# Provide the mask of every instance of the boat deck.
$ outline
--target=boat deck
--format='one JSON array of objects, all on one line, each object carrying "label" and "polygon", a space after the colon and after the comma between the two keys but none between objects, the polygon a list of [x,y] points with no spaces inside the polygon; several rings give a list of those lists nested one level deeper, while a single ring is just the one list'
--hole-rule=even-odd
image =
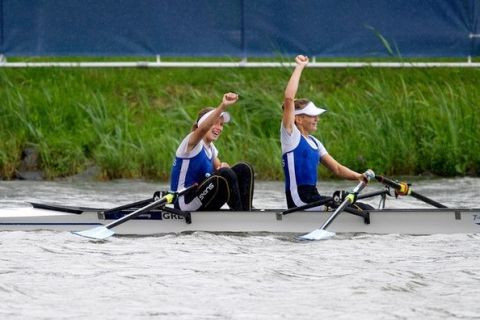
[{"label": "boat deck", "polygon": [[[323,212],[301,211],[282,215],[283,209],[269,209],[244,212],[226,210],[193,212],[183,216],[164,210],[152,210],[141,215],[114,228],[115,233],[127,235],[147,235],[193,231],[230,232],[253,232],[298,233],[308,232],[322,225],[332,212]],[[340,233],[411,234],[462,233],[480,233],[480,209],[456,208],[441,209],[435,208],[423,208],[419,209],[393,209],[371,210],[364,218],[345,212],[340,214],[328,229],[333,232]],[[44,204],[32,204],[36,207],[25,207],[0,210],[0,231],[13,230],[42,230],[77,231],[107,224],[133,211],[134,209],[115,211],[106,213],[105,209],[63,206]]]}]

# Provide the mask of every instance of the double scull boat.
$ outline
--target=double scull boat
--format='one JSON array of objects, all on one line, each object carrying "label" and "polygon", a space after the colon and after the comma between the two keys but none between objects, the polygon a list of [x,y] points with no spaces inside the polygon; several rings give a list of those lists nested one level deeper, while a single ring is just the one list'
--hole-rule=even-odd
[{"label": "double scull boat", "polygon": [[[403,234],[419,235],[461,233],[480,233],[480,208],[471,209],[465,208],[449,208],[438,202],[413,191],[409,184],[374,175],[373,171],[367,169],[367,179],[375,178],[386,186],[385,190],[359,195],[366,184],[362,182],[350,193],[335,192],[333,197],[324,199],[304,206],[287,210],[273,209],[246,211],[232,211],[228,210],[210,211],[184,212],[171,207],[175,198],[197,186],[193,185],[179,192],[168,192],[162,196],[156,194],[151,198],[109,209],[65,206],[52,204],[30,203],[32,206],[0,210],[0,231],[17,230],[27,231],[36,230],[72,231],[78,235],[98,239],[103,239],[116,233],[122,235],[150,235],[198,231],[215,232],[259,232],[282,233],[306,233],[319,226],[320,228],[300,237],[300,239],[317,240],[338,233]],[[385,209],[386,195],[392,195],[392,188],[395,196],[409,195],[430,205],[435,208],[399,209]],[[358,199],[378,196],[382,196],[379,209],[359,211],[347,206]],[[321,203],[336,207],[335,211],[308,211]]]},{"label": "double scull boat", "polygon": [[[218,232],[260,232],[283,233],[305,233],[323,224],[332,212],[299,211],[285,214],[283,209],[269,209],[244,212],[224,210],[217,211],[179,212],[167,206],[162,208],[148,211],[114,228],[115,233],[121,235],[151,235],[197,231]],[[459,233],[480,233],[480,209],[452,208],[420,208],[416,209],[377,209],[366,212],[361,216],[343,212],[328,229],[336,233],[408,234],[417,235]],[[32,230],[80,231],[108,224],[134,211],[135,208],[124,209],[111,211],[106,209],[65,206],[50,204],[31,203],[30,207],[8,208],[0,209],[0,231],[15,230],[27,231]]]}]

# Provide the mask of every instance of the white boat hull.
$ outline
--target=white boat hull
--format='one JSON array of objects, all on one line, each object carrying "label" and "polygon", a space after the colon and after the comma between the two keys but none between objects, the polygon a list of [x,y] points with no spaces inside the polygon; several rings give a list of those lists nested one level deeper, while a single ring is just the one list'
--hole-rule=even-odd
[{"label": "white boat hull", "polygon": [[[156,210],[152,213],[144,213],[137,219],[132,219],[112,229],[118,235],[149,235],[197,231],[218,232],[260,232],[283,233],[305,233],[321,226],[332,212],[296,212],[285,215],[281,215],[282,210],[272,210],[248,212],[219,211],[197,212],[191,212],[191,223],[187,223],[185,218],[170,213]],[[340,214],[328,228],[329,231],[340,233],[404,234],[415,234],[480,233],[480,209],[385,209],[370,211],[370,224],[365,223],[365,219],[345,212]],[[10,231],[17,230],[26,231],[35,230],[80,231],[111,223],[113,219],[106,219],[101,209],[93,209],[77,213],[73,213],[25,207],[26,208],[0,209],[0,231]]]}]

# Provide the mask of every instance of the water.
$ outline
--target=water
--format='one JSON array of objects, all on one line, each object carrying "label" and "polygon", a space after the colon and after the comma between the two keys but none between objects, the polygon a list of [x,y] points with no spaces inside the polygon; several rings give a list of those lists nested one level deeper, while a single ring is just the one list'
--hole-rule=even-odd
[{"label": "water", "polygon": [[[114,237],[102,242],[90,241],[67,233],[42,231],[38,232],[0,232],[0,319],[295,319],[318,318],[355,319],[480,319],[480,257],[479,252],[480,234],[416,236],[386,235],[342,235],[327,241],[297,243],[288,235],[264,234],[226,234],[196,233],[150,237]],[[73,181],[49,182],[14,182],[0,182],[0,207],[21,206],[26,201],[37,201],[108,207],[147,198],[156,190],[166,189],[167,186],[138,181],[119,181],[104,183]],[[415,190],[450,206],[480,207],[477,190],[480,186],[480,178],[416,181]],[[257,183],[254,206],[264,208],[277,208],[284,205],[281,183]],[[414,199],[404,197],[387,202],[392,207],[425,206]],[[320,185],[320,190],[352,188],[352,181]],[[378,185],[371,184],[368,191],[376,190]]]}]

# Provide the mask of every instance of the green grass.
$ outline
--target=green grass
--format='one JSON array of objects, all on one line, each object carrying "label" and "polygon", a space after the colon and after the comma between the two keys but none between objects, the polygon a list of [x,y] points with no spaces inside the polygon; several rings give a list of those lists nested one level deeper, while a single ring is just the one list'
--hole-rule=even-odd
[{"label": "green grass", "polygon": [[[198,111],[205,106],[217,106],[224,92],[233,91],[240,93],[240,101],[230,109],[234,121],[227,125],[221,138],[216,144],[223,160],[232,164],[239,160],[247,160],[255,166],[258,179],[283,179],[279,138],[282,96],[292,69],[198,69],[81,69],[39,68],[35,69],[0,69],[0,176],[6,179],[13,178],[21,160],[22,150],[27,146],[34,146],[39,152],[42,169],[48,179],[76,174],[94,164],[100,168],[99,179],[134,178],[168,180],[174,153],[179,142],[189,131]],[[317,135],[338,161],[360,172],[368,168],[386,175],[408,175],[431,174],[443,176],[480,175],[480,119],[478,115],[480,96],[480,71],[475,69],[305,69],[297,97],[308,97],[318,105],[326,105],[329,111],[321,118]],[[328,171],[321,168],[320,175],[330,177]]]}]

